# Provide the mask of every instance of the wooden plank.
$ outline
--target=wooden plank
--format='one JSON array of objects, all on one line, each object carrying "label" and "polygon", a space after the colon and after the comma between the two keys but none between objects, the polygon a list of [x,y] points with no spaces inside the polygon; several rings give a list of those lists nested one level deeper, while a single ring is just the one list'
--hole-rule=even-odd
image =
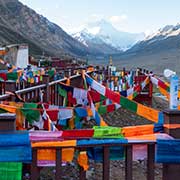
[{"label": "wooden plank", "polygon": [[132,156],[132,145],[128,145],[125,147],[126,151],[125,149],[126,154],[125,159],[125,179],[128,180],[132,180],[132,159],[133,161]]},{"label": "wooden plank", "polygon": [[103,180],[109,180],[110,162],[109,157],[110,159],[109,154],[109,147],[108,146],[104,146],[103,149]]},{"label": "wooden plank", "polygon": [[147,162],[147,180],[154,180],[154,165],[155,159],[154,161],[155,155],[155,144],[148,144],[147,147],[148,145],[148,150],[147,155],[148,153]]},{"label": "wooden plank", "polygon": [[37,165],[37,149],[32,149],[32,156],[31,171],[31,180],[38,180],[39,176],[39,173]]},{"label": "wooden plank", "polygon": [[56,168],[55,179],[57,180],[61,180],[62,174],[62,165],[61,167],[62,161],[62,148],[58,147],[60,148],[56,148]]}]

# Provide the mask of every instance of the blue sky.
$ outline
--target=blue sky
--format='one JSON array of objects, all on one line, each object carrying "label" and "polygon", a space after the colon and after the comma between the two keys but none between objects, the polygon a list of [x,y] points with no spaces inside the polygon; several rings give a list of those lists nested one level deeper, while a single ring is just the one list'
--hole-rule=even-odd
[{"label": "blue sky", "polygon": [[109,21],[118,29],[123,31],[132,32],[144,32],[149,33],[169,24],[175,25],[179,22],[180,24],[180,15],[179,11],[180,5],[180,0],[19,0],[23,3],[27,5],[36,11],[40,14],[46,17],[50,20],[59,25],[66,31],[71,31],[90,21],[92,21],[103,18]]}]

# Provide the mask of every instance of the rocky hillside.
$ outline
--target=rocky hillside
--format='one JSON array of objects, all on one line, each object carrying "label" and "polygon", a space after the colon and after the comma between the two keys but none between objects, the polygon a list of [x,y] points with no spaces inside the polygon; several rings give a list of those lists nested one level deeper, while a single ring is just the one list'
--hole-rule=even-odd
[{"label": "rocky hillside", "polygon": [[44,17],[38,14],[33,10],[24,5],[17,0],[0,0],[0,45],[15,43],[28,43],[32,49],[31,53],[38,54],[45,52],[51,55],[55,55],[59,56],[63,54],[70,54],[74,55],[79,56],[87,55],[89,52],[87,48],[82,44],[63,31],[63,29],[48,20]]}]

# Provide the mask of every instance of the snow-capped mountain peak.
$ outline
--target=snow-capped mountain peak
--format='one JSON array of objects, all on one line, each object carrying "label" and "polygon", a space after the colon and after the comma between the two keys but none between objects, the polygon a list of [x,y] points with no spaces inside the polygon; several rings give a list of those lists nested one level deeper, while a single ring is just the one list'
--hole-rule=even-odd
[{"label": "snow-capped mountain peak", "polygon": [[143,40],[145,41],[150,41],[154,42],[154,40],[162,40],[167,38],[171,36],[173,36],[180,35],[180,25],[178,22],[178,24],[174,26],[172,25],[167,25],[164,27],[159,29],[154,33],[148,36]]},{"label": "snow-capped mountain peak", "polygon": [[[108,45],[118,50],[125,50],[129,48],[134,45],[137,41],[144,39],[144,33],[135,34],[126,32],[123,32],[118,30],[109,22],[103,19],[102,20],[94,22],[91,22],[85,25],[83,29],[79,32],[73,33],[72,36],[77,39],[84,44],[87,44],[87,41],[93,40],[93,43],[97,42],[99,44],[100,42],[104,44]],[[81,38],[78,36],[81,35]]]}]

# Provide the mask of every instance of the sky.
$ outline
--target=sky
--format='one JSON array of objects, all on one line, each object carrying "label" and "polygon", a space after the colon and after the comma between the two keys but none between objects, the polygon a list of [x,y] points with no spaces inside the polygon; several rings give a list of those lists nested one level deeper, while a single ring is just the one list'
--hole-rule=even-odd
[{"label": "sky", "polygon": [[102,18],[112,23],[113,26],[119,30],[129,32],[135,32],[133,33],[141,32],[145,32],[147,35],[167,25],[175,25],[180,22],[180,15],[179,11],[180,5],[180,0],[19,0],[24,4],[35,10],[38,13],[44,16],[51,21],[57,24],[61,27],[68,32],[76,31],[80,27],[86,23],[98,20]]}]

